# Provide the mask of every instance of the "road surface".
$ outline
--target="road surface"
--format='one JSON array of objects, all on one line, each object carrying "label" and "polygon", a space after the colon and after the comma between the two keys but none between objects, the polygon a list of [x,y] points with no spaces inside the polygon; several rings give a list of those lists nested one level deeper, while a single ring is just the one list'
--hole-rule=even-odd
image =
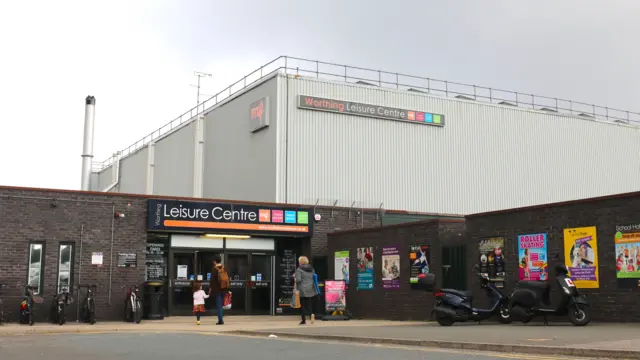
[{"label": "road surface", "polygon": [[86,359],[99,360],[120,360],[124,359],[149,360],[203,359],[246,360],[250,359],[263,360],[291,360],[296,359],[315,360],[338,359],[361,360],[413,359],[430,360],[496,360],[511,359],[530,360],[571,359],[562,357],[510,354],[486,354],[434,349],[428,349],[307,341],[233,336],[210,333],[121,333],[26,335],[0,337],[0,359],[41,360],[82,360]]}]

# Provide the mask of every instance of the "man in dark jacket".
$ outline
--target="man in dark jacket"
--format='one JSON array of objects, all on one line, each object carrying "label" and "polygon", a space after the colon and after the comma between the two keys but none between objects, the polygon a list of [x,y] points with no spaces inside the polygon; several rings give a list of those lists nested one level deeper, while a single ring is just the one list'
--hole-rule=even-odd
[{"label": "man in dark jacket", "polygon": [[223,316],[223,299],[229,289],[222,289],[219,282],[218,271],[224,267],[221,263],[221,259],[219,255],[216,255],[212,263],[211,279],[210,280],[209,295],[214,295],[216,302],[218,321],[216,325],[224,325]]}]

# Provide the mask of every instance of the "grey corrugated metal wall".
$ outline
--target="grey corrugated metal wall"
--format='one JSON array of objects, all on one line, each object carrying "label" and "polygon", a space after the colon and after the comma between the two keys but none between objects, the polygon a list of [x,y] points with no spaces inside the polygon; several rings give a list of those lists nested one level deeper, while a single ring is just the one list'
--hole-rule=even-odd
[{"label": "grey corrugated metal wall", "polygon": [[[193,195],[194,128],[194,123],[190,123],[166,137],[159,140],[155,143],[154,160],[153,194],[190,197]],[[135,172],[131,174],[121,171],[121,178],[139,175]],[[121,161],[126,162],[130,158],[126,158]],[[141,181],[146,181],[146,174]]]},{"label": "grey corrugated metal wall", "polygon": [[[277,79],[273,77],[212,111],[205,116],[205,141],[203,197],[208,198],[272,202],[276,200],[276,173],[277,163],[276,159],[277,115]],[[270,126],[254,133],[250,132],[250,107],[252,103],[264,97],[269,98]]]},{"label": "grey corrugated metal wall", "polygon": [[[442,213],[464,214],[597,196],[639,190],[637,179],[640,175],[640,131],[636,128],[529,110],[357,85],[305,78],[288,80],[287,200],[291,203],[315,203],[319,198],[321,203],[336,199],[340,205],[374,207],[383,204],[383,208]],[[444,114],[446,125],[442,128],[417,124],[298,109],[297,95],[306,95]],[[286,146],[281,135],[281,147]]]},{"label": "grey corrugated metal wall", "polygon": [[[203,197],[209,198],[276,202],[276,174],[279,164],[277,160],[277,142],[278,80],[276,76],[272,76],[223,101],[220,105],[205,114],[204,126],[203,187]],[[193,121],[155,141],[154,157],[153,194],[161,195],[193,197],[193,182],[195,127]],[[129,193],[145,193],[148,168],[148,148],[146,147],[120,160],[120,180],[118,185],[113,191]],[[270,126],[254,133],[250,132],[250,105],[264,96],[269,98]],[[111,184],[112,165],[99,172],[93,174],[92,190],[100,191]]]},{"label": "grey corrugated metal wall", "polygon": [[117,192],[125,193],[144,194],[146,191],[146,179],[148,167],[148,148],[146,147],[141,149],[129,156],[121,162],[120,171],[121,174],[126,174],[126,176],[121,176],[117,188]]}]

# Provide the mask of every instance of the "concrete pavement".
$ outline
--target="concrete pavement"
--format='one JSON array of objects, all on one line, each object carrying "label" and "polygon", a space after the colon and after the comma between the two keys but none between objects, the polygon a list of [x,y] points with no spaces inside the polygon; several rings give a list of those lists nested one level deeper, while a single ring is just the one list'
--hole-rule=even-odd
[{"label": "concrete pavement", "polygon": [[640,324],[601,324],[593,323],[585,327],[575,327],[569,324],[554,324],[547,326],[540,324],[457,324],[451,327],[442,327],[434,323],[365,320],[335,321],[330,322],[318,321],[312,325],[299,326],[297,317],[235,316],[226,318],[224,326],[216,326],[214,317],[204,317],[201,326],[195,326],[195,319],[191,317],[173,317],[160,321],[144,321],[140,324],[133,324],[117,322],[99,323],[95,325],[69,324],[62,326],[47,324],[37,324],[33,327],[12,324],[0,326],[0,336],[9,335],[71,333],[128,332],[139,333],[203,333],[251,336],[265,338],[272,334],[282,338],[376,344],[503,352],[512,353],[542,354],[560,356],[596,357],[626,359],[640,359]]},{"label": "concrete pavement", "polygon": [[261,338],[245,338],[233,336],[214,336],[205,333],[155,334],[107,333],[109,334],[64,334],[0,337],[0,359],[38,360],[44,358],[48,360],[82,360],[86,359],[105,360],[135,359],[144,360],[208,359],[245,360],[249,359],[272,360],[284,360],[299,359],[312,360],[339,359],[362,360],[410,359],[415,358],[429,360],[494,360],[505,359],[532,360],[561,360],[557,357],[529,356],[518,354],[497,354],[421,348],[301,341]]}]

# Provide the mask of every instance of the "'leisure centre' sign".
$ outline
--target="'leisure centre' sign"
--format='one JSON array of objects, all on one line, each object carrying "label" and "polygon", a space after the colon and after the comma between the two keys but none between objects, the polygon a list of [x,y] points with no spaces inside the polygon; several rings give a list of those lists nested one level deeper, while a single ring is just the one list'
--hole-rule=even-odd
[{"label": "'leisure centre' sign", "polygon": [[404,121],[429,125],[444,126],[444,115],[412,110],[408,110],[388,107],[329,99],[300,95],[298,101],[298,107],[304,109],[323,111],[369,117],[400,121]]},{"label": "'leisure centre' sign", "polygon": [[147,228],[151,231],[177,231],[215,233],[270,234],[279,234],[289,236],[312,236],[312,222],[308,217],[312,210],[305,208],[281,207],[222,203],[196,202],[173,200],[148,199],[148,218]]}]

